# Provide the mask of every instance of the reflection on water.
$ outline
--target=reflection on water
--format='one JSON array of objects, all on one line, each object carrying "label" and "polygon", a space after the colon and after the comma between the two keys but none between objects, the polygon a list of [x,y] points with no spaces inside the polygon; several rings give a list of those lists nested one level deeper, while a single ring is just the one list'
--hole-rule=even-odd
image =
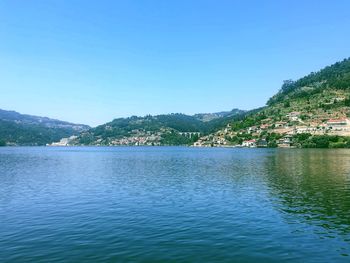
[{"label": "reflection on water", "polygon": [[350,262],[350,150],[211,149],[176,147],[76,147],[70,148],[6,147],[0,149],[0,262],[169,262],[335,262]]},{"label": "reflection on water", "polygon": [[301,220],[325,228],[326,235],[330,235],[329,230],[333,230],[338,231],[345,236],[350,234],[350,151],[346,150],[281,150],[266,158],[267,181],[270,188],[273,201],[277,203],[277,207],[282,211],[286,213],[299,216],[297,217],[289,217],[290,220]]}]

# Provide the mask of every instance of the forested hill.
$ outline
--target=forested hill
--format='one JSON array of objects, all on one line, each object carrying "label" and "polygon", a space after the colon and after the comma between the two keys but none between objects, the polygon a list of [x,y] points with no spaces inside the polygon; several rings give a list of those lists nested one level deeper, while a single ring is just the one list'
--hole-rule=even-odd
[{"label": "forested hill", "polygon": [[0,109],[0,120],[14,122],[19,124],[38,125],[39,125],[50,128],[70,128],[77,131],[81,131],[91,128],[87,125],[81,124],[76,124],[46,117],[35,116],[26,114],[22,114],[15,111],[9,111]]},{"label": "forested hill", "polygon": [[350,57],[342,61],[326,67],[317,72],[312,72],[308,75],[295,81],[291,80],[286,80],[282,86],[279,92],[271,98],[266,104],[271,105],[280,102],[286,99],[294,99],[318,93],[325,89],[329,88],[331,89],[346,90],[350,89]]},{"label": "forested hill", "polygon": [[0,145],[45,145],[53,142],[58,141],[62,138],[77,135],[81,132],[90,128],[89,126],[80,124],[75,124],[58,120],[42,117],[23,114],[13,111],[0,110]]},{"label": "forested hill", "polygon": [[127,118],[119,118],[82,133],[74,144],[95,145],[177,145],[188,144],[195,141],[199,136],[212,132],[233,120],[243,116],[247,112],[235,109],[231,111],[219,113],[188,115],[176,113],[174,114],[166,114],[154,116],[149,115],[142,117],[134,116]]}]

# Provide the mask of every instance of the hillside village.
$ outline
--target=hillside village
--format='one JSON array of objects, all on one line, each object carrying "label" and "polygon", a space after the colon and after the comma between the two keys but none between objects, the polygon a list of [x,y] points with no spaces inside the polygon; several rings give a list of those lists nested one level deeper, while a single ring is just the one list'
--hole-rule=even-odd
[{"label": "hillside village", "polygon": [[[296,82],[286,81],[280,92],[273,97],[268,103],[268,105],[256,113],[247,115],[241,120],[227,124],[225,128],[221,129],[210,135],[202,136],[193,146],[224,146],[253,147],[281,147],[285,148],[294,147],[315,147],[320,144],[311,140],[328,140],[327,145],[334,147],[346,147],[350,146],[349,142],[350,130],[350,93],[348,87],[350,87],[350,82],[344,82],[345,87],[335,88],[327,84],[327,80],[307,82],[309,75],[303,79],[305,83],[299,84],[300,80]],[[349,78],[350,66],[349,60],[345,60],[340,64],[348,67],[346,78]],[[314,79],[315,73],[310,76]],[[292,90],[288,87],[292,85]]]},{"label": "hillside village", "polygon": [[[317,123],[306,123],[300,119],[301,112],[292,112],[285,116],[289,118],[289,121],[283,121],[273,122],[270,118],[262,120],[262,124],[258,126],[253,126],[236,131],[232,130],[231,124],[227,125],[225,129],[219,131],[214,134],[201,137],[192,145],[198,147],[230,147],[230,146],[255,148],[256,147],[270,147],[272,146],[285,148],[296,147],[301,147],[297,145],[293,139],[295,135],[303,134],[307,134],[321,136],[321,135],[336,136],[350,136],[350,122],[349,118],[345,118],[329,119],[325,122]],[[274,144],[273,146],[268,138],[274,135]]]}]

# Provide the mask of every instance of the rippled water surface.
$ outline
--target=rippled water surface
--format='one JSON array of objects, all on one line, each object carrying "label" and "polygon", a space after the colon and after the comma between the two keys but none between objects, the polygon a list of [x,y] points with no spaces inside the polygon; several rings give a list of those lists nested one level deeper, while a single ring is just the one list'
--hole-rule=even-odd
[{"label": "rippled water surface", "polygon": [[2,147],[0,151],[0,262],[118,262],[122,261],[143,262],[350,262],[350,150],[219,149],[215,148],[206,149],[174,147],[76,148],[54,148],[44,147],[30,148]]}]

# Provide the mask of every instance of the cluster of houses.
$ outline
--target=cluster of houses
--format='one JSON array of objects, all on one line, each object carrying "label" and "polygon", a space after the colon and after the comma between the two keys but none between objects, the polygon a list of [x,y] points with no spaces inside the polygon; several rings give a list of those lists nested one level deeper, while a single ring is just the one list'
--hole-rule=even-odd
[{"label": "cluster of houses", "polygon": [[111,146],[155,146],[160,145],[161,137],[160,135],[152,134],[154,135],[144,136],[138,136],[124,137],[120,139],[116,139],[112,140],[109,144]]},{"label": "cluster of houses", "polygon": [[[266,147],[269,145],[263,135],[272,133],[279,134],[281,138],[276,141],[277,146],[283,148],[292,147],[292,139],[294,135],[299,134],[308,133],[314,135],[329,135],[350,136],[350,121],[347,117],[329,119],[323,122],[318,120],[305,122],[301,117],[301,113],[295,111],[287,114],[284,119],[286,121],[274,121],[270,118],[263,120],[260,125],[253,126],[234,132],[233,132],[229,124],[222,130],[212,135],[202,137],[193,145],[200,147],[206,146],[247,147],[251,148],[258,147]],[[241,144],[232,145],[232,143],[226,139],[237,135],[243,135],[245,134],[249,134],[251,139],[244,140]]]},{"label": "cluster of houses", "polygon": [[151,131],[147,131],[143,129],[135,129],[131,131],[129,136],[124,136],[121,138],[111,138],[107,141],[109,142],[104,142],[97,140],[97,143],[100,143],[106,145],[106,144],[110,146],[156,146],[161,144],[161,141],[162,131],[155,132]]},{"label": "cluster of houses", "polygon": [[[330,119],[325,122],[321,123],[309,123],[306,126],[300,119],[298,120],[298,113],[293,113],[287,116],[293,121],[300,121],[302,125],[291,125],[287,122],[277,122],[272,125],[273,129],[270,129],[269,132],[273,132],[284,136],[277,142],[278,147],[290,147],[292,144],[292,139],[293,135],[299,134],[308,133],[312,135],[331,135],[346,136],[350,136],[350,120],[347,118],[342,118]],[[249,142],[243,142],[242,146],[249,147],[259,147],[258,143],[255,145]],[[247,145],[254,145],[252,146],[245,146]]]},{"label": "cluster of houses", "polygon": [[[310,123],[307,125],[293,125],[291,126],[289,122],[276,122],[272,124],[263,124],[256,130],[254,126],[247,129],[248,133],[254,131],[257,135],[263,131],[267,131],[267,129],[269,133],[274,133],[282,135],[282,138],[277,141],[277,146],[283,148],[287,148],[291,147],[293,135],[299,134],[308,133],[312,135],[329,135],[350,136],[350,120],[347,118],[339,118],[335,119],[330,119],[323,123]],[[263,143],[259,140],[252,139],[243,141],[241,147],[264,147],[264,141]],[[293,113],[288,115],[292,121],[298,121],[298,113],[293,112]]]},{"label": "cluster of houses", "polygon": [[[124,136],[126,137],[111,140],[108,144],[111,146],[158,146],[162,145],[161,141],[164,134],[170,132],[170,130],[165,128],[161,128],[160,131],[152,132],[154,131],[146,131],[142,129],[138,130],[132,130],[131,132],[131,136]],[[200,132],[178,132],[179,135],[189,138],[193,138],[195,136],[199,137],[200,136]]]},{"label": "cluster of houses", "polygon": [[[261,148],[268,147],[268,143],[266,139],[262,138],[264,139],[256,139],[246,140],[242,142],[241,147],[256,148],[256,147]],[[285,136],[277,141],[277,147],[282,148],[290,148],[292,144],[292,136],[288,135]]]},{"label": "cluster of houses", "polygon": [[204,136],[198,139],[193,145],[195,147],[205,147],[222,146],[220,147],[228,146],[229,144],[229,142],[223,137],[217,134],[213,135],[210,135]]}]

